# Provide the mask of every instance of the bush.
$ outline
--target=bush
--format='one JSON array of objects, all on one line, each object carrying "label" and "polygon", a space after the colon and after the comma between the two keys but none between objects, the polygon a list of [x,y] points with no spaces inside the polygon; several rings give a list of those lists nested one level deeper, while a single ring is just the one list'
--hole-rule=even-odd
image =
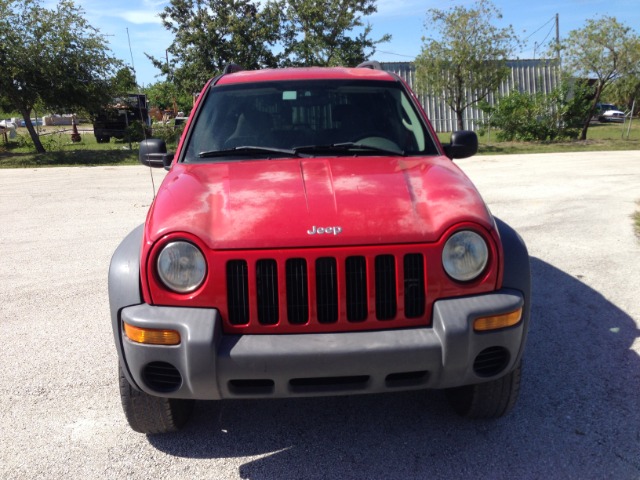
[{"label": "bush", "polygon": [[125,131],[125,135],[124,137],[125,141],[139,142],[147,137],[144,125],[139,121],[135,121],[126,127]]},{"label": "bush", "polygon": [[501,141],[551,141],[565,139],[574,139],[578,137],[581,125],[588,113],[589,104],[588,99],[588,87],[581,82],[571,83],[564,80],[561,85],[547,95],[541,92],[535,93],[524,93],[515,91],[507,96],[501,98],[495,106],[486,104],[481,105],[482,110],[489,115],[491,119],[490,126],[498,129],[497,138]]},{"label": "bush", "polygon": [[158,138],[164,140],[169,147],[176,147],[181,135],[185,125],[183,124],[177,127],[170,123],[164,124],[154,125],[152,132],[152,138]]}]

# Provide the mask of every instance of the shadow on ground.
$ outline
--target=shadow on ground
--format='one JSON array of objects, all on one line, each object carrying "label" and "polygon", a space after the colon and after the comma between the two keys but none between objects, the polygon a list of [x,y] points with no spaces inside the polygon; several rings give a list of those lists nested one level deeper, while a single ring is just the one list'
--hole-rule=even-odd
[{"label": "shadow on ground", "polygon": [[252,479],[283,478],[485,478],[639,478],[640,471],[640,356],[630,347],[640,334],[633,319],[581,281],[534,257],[532,264],[534,287],[532,322],[525,359],[523,386],[519,403],[510,416],[497,421],[466,421],[451,413],[441,392],[432,391],[349,397],[199,403],[188,427],[178,434],[149,437],[150,443],[159,450],[175,456],[194,458],[256,457],[240,466],[238,476]]}]

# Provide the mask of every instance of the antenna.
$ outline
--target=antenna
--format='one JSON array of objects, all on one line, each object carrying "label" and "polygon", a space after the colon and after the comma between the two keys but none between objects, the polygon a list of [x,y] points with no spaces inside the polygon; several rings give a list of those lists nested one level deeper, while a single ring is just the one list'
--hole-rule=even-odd
[{"label": "antenna", "polygon": [[134,77],[136,80],[136,86],[137,84],[136,72],[135,70],[134,61],[130,39],[129,30],[127,26],[126,28],[128,40],[128,43],[130,52],[132,69],[133,71]]},{"label": "antenna", "polygon": [[[131,62],[133,73],[135,83],[138,90],[138,106],[140,118],[143,118],[142,111],[142,107],[140,104],[140,86],[138,85],[133,56],[130,39],[129,31],[128,27],[126,27],[128,42],[131,58]],[[153,195],[154,200],[156,196],[156,191],[154,178],[153,173],[151,166],[149,166],[149,170],[152,185]],[[147,134],[146,125],[142,127],[144,140],[147,140]],[[130,151],[131,149],[131,142],[130,144]],[[147,106],[145,104],[145,109]]]}]

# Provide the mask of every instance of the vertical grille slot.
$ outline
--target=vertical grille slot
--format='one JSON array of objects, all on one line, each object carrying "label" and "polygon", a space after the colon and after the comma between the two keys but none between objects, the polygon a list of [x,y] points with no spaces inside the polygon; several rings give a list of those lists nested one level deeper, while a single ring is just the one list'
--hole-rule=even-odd
[{"label": "vertical grille slot", "polygon": [[380,320],[388,320],[393,319],[396,315],[397,310],[396,289],[396,272],[395,259],[393,255],[380,255],[375,257],[376,307],[376,317]]},{"label": "vertical grille slot", "polygon": [[286,260],[286,282],[287,304],[287,319],[290,324],[303,324],[308,323],[309,317],[308,280],[307,264],[305,259],[299,258],[295,258]]},{"label": "vertical grille slot", "polygon": [[408,318],[417,318],[425,315],[426,301],[424,267],[424,260],[422,254],[408,254],[404,256],[404,302],[405,316]]},{"label": "vertical grille slot", "polygon": [[275,260],[271,259],[263,259],[256,262],[256,282],[258,321],[264,325],[274,325],[278,323],[279,319],[279,301],[277,271],[277,264]]},{"label": "vertical grille slot", "polygon": [[366,320],[368,315],[367,284],[366,259],[361,256],[346,257],[345,266],[346,285],[347,307],[347,320],[351,322],[358,322]]},{"label": "vertical grille slot", "polygon": [[337,268],[335,258],[325,257],[317,259],[315,264],[316,272],[316,290],[317,312],[318,322],[323,323],[335,323],[338,319],[338,301]]},{"label": "vertical grille slot", "polygon": [[243,260],[231,260],[226,264],[227,282],[227,295],[229,322],[234,325],[243,325],[249,323],[249,306],[248,283],[248,275],[247,262]]}]

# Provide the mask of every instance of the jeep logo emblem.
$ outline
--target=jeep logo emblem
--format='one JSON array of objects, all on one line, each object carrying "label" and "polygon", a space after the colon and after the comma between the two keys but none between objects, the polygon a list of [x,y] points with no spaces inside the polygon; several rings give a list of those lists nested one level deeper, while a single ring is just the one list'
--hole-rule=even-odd
[{"label": "jeep logo emblem", "polygon": [[340,234],[342,231],[342,227],[338,226],[328,227],[317,227],[314,225],[311,229],[307,230],[307,235],[314,235],[319,234],[317,235],[328,234],[333,234],[334,236]]}]

